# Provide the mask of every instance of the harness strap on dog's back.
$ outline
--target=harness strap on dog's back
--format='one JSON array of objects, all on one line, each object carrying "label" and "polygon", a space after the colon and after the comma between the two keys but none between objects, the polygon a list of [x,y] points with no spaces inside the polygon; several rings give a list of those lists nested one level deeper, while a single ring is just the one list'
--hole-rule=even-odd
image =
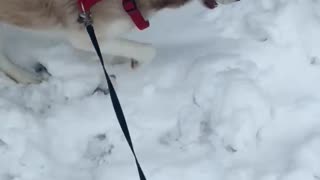
[{"label": "harness strap on dog's back", "polygon": [[[135,0],[122,0],[122,2],[123,8],[130,17],[133,22],[139,30],[143,30],[149,27],[150,26],[149,21],[145,20],[141,12],[138,8]],[[78,0],[78,7],[82,14],[83,13],[89,13],[91,8],[97,3],[102,0]]]},{"label": "harness strap on dog's back", "polygon": [[100,1],[102,0],[78,0],[78,8],[82,13],[87,12],[89,12],[92,6],[93,6]]}]

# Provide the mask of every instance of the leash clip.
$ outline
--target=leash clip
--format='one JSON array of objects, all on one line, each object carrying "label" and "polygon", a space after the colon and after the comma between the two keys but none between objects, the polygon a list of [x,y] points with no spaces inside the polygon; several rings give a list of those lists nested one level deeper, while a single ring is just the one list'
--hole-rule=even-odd
[{"label": "leash clip", "polygon": [[90,12],[82,12],[84,13],[80,13],[78,18],[77,21],[78,23],[83,24],[87,27],[88,26],[93,24],[93,20]]},{"label": "leash clip", "polygon": [[91,12],[86,10],[84,5],[82,1],[79,1],[79,3],[80,13],[78,17],[77,22],[81,24],[84,24],[85,26],[86,27],[93,24],[93,20],[92,17]]}]

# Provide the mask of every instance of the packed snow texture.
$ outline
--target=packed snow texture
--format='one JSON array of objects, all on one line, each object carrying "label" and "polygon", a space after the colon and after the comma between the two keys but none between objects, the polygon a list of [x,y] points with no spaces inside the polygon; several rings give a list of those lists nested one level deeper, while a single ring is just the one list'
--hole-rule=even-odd
[{"label": "packed snow texture", "polygon": [[[165,10],[151,19],[152,28],[144,32],[133,32],[130,38],[153,43],[158,51],[156,60],[133,71],[128,64],[108,66],[109,71],[117,76],[117,88],[129,126],[138,156],[149,180],[198,180],[320,180],[320,174],[320,43],[320,0],[241,0],[241,2],[220,6],[214,10],[209,10],[201,6],[199,2],[194,2],[179,10]],[[63,42],[35,42],[28,34],[0,31],[13,38],[7,48],[8,54],[25,63],[31,59],[37,59],[45,65],[53,76],[48,81],[38,85],[24,85],[16,84],[2,73],[0,79],[0,180],[119,180],[138,179],[134,161],[115,117],[108,94],[92,93],[102,80],[102,72],[95,55],[76,51]]]}]

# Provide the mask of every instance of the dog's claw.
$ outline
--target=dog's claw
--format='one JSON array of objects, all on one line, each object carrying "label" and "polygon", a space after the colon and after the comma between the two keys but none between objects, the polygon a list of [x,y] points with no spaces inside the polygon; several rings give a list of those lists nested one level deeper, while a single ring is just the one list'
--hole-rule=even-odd
[{"label": "dog's claw", "polygon": [[136,69],[139,65],[139,61],[135,60],[136,59],[131,59],[131,67],[132,69]]}]

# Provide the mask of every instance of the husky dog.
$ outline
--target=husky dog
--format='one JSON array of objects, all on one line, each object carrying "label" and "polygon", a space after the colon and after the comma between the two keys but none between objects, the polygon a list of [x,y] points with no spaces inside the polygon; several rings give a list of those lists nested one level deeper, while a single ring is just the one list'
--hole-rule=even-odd
[{"label": "husky dog", "polygon": [[[46,32],[53,32],[47,34],[55,34],[67,40],[77,49],[88,51],[94,51],[83,26],[77,22],[79,13],[77,0],[0,0],[0,23],[33,31]],[[127,40],[119,37],[131,30],[134,26],[131,20],[123,9],[122,4],[122,0],[101,0],[97,5],[93,6],[91,10],[98,39],[101,41],[101,47],[102,51],[106,50],[110,55],[124,57],[130,59],[134,59],[140,63],[151,61],[154,57],[156,52],[154,48],[148,44]],[[38,73],[28,71],[12,61],[9,57],[5,56],[2,50],[0,41],[0,70],[19,83],[40,83],[45,77]],[[177,8],[192,0],[136,0],[137,6],[144,16],[144,18],[164,8]],[[218,3],[227,3],[236,1],[238,0],[219,0]],[[215,0],[203,0],[203,3],[207,5],[211,3],[215,3]]]}]

